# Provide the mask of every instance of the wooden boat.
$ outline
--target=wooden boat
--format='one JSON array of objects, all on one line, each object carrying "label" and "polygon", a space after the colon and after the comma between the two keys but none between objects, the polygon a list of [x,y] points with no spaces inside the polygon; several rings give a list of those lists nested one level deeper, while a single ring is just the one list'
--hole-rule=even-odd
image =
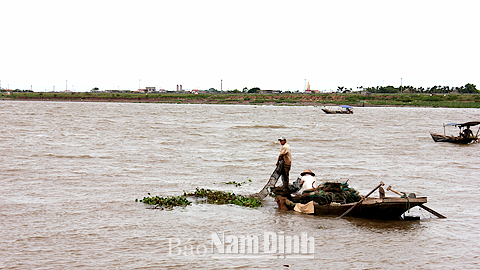
[{"label": "wooden boat", "polygon": [[[478,142],[478,136],[480,129],[480,127],[475,136],[470,129],[471,126],[475,126],[480,124],[480,121],[475,121],[469,122],[459,124],[455,123],[444,124],[444,135],[430,132],[432,139],[436,142],[447,142],[459,144],[468,144],[472,142]],[[455,136],[451,135],[450,136],[446,135],[445,128],[447,126],[454,126],[459,128],[459,136]]]},{"label": "wooden boat", "polygon": [[[383,198],[367,198],[359,203],[345,203],[347,204],[333,202],[327,205],[321,205],[313,201],[314,211],[313,215],[324,216],[334,216],[339,217],[351,208],[354,207],[346,216],[374,219],[393,220],[398,220],[403,219],[402,215],[410,209],[416,206],[421,206],[427,202],[427,197],[410,198],[385,197]],[[294,210],[296,204],[282,196],[277,196],[276,199],[280,209]]]},{"label": "wooden boat", "polygon": [[[348,187],[348,183],[326,182],[315,189],[301,195],[294,195],[290,194],[293,189],[275,188],[271,190],[276,196],[275,200],[280,210],[293,210],[299,212],[321,216],[335,216],[341,218],[345,216],[374,219],[391,220],[414,219],[419,219],[419,217],[406,216],[405,212],[414,207],[418,206],[424,209],[440,218],[446,218],[446,217],[423,205],[427,202],[427,197],[417,197],[413,192],[408,195],[393,190],[390,185],[386,191],[392,191],[402,197],[385,197],[385,192],[382,187],[385,183],[381,182],[378,186],[365,196],[359,196],[357,191]],[[368,198],[378,188],[380,197],[376,198]]]},{"label": "wooden boat", "polygon": [[322,108],[322,112],[323,111],[327,114],[353,114],[353,109],[351,106],[345,105],[340,105],[339,108],[333,109],[335,108]]},{"label": "wooden boat", "polygon": [[476,140],[476,138],[470,138],[472,137],[464,138],[460,136],[450,136],[438,134],[430,132],[430,134],[432,138],[435,142],[447,142],[461,144],[466,144],[471,143],[471,142]]},{"label": "wooden boat", "polygon": [[[446,217],[423,205],[427,202],[427,197],[417,197],[412,193],[408,195],[395,191],[389,186],[386,191],[392,191],[402,197],[385,197],[385,192],[382,187],[385,183],[381,182],[378,186],[365,196],[359,196],[358,191],[348,187],[348,183],[326,182],[316,188],[316,190],[310,191],[301,195],[291,195],[300,188],[293,183],[288,189],[274,186],[280,177],[283,161],[280,161],[263,189],[252,196],[262,200],[269,194],[274,196],[280,210],[294,210],[298,211],[297,206],[301,207],[310,204],[310,214],[322,216],[336,216],[341,218],[344,216],[390,220],[407,219],[404,213],[414,207],[418,206],[424,209],[440,218]],[[379,191],[379,198],[369,198],[369,195],[378,189]]]}]

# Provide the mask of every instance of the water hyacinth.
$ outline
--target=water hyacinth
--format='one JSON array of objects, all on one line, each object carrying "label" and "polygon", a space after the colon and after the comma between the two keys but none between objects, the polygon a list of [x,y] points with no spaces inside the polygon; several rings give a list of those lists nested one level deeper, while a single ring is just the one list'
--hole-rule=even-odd
[{"label": "water hyacinth", "polygon": [[[224,182],[224,184],[231,185],[235,185],[235,187],[237,187],[241,186],[246,183],[247,183],[247,181],[241,182],[239,183],[235,181],[231,181],[227,182]],[[248,182],[252,182],[253,181],[249,179]]]},{"label": "water hyacinth", "polygon": [[172,208],[176,206],[189,206],[192,202],[186,197],[202,198],[206,198],[206,203],[217,204],[232,204],[241,206],[254,208],[255,207],[263,206],[262,201],[255,197],[251,197],[242,195],[237,195],[231,192],[217,191],[197,187],[195,191],[190,193],[185,193],[181,196],[177,196],[163,197],[157,196],[145,197],[140,200],[136,199],[136,200],[150,205],[154,205],[157,207],[163,207]]},{"label": "water hyacinth", "polygon": [[175,196],[163,197],[157,196],[153,196],[151,197],[145,197],[138,201],[151,205],[155,205],[161,207],[174,208],[172,207],[179,206],[187,206],[191,204],[191,200],[190,202],[185,196]]},{"label": "water hyacinth", "polygon": [[229,192],[217,191],[197,187],[195,192],[189,193],[184,195],[200,198],[207,198],[207,203],[218,204],[233,204],[246,207],[257,207],[262,206],[262,202],[258,198],[241,195],[237,195],[233,193]]},{"label": "water hyacinth", "polygon": [[[231,182],[224,182],[225,185],[235,185],[233,186],[238,187],[242,186],[242,185],[247,183],[247,181],[245,181],[240,183],[233,181],[229,181]],[[249,179],[248,182],[252,183],[251,182],[253,181]]]}]

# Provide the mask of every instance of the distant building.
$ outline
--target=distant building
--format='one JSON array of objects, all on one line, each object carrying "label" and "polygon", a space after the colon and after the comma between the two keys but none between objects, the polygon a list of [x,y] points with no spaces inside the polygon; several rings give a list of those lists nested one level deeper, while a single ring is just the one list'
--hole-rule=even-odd
[{"label": "distant building", "polygon": [[307,86],[307,90],[306,88],[305,93],[311,94],[314,93],[319,93],[319,90],[312,90],[310,89],[310,85],[308,81]]},{"label": "distant building", "polygon": [[156,92],[156,87],[145,87],[145,92],[151,93]]},{"label": "distant building", "polygon": [[364,96],[370,96],[371,94],[371,92],[367,91],[361,91],[361,95]]}]

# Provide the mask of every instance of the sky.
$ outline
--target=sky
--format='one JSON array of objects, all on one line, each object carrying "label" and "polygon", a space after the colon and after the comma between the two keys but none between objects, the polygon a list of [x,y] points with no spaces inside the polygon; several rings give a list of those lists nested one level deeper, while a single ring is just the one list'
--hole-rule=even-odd
[{"label": "sky", "polygon": [[311,89],[325,92],[334,91],[340,86],[356,90],[360,87],[395,86],[431,87],[436,85],[447,86],[463,86],[468,83],[475,84],[480,90],[479,1],[409,0],[398,1],[302,0],[294,1],[274,0],[138,0],[134,1],[86,0],[79,1],[57,0],[0,0],[0,88],[41,91],[89,91],[96,86],[101,90],[135,90],[148,87],[175,91],[178,84],[185,89],[206,89],[229,90],[258,87],[264,90],[303,91],[308,82]]}]

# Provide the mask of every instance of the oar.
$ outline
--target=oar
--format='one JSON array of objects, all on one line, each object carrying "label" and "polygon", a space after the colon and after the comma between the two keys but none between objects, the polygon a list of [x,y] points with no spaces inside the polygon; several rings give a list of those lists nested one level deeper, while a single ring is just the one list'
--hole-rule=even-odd
[{"label": "oar", "polygon": [[439,218],[446,218],[446,217],[437,212],[432,209],[428,207],[423,205],[420,205],[418,206],[433,214]]},{"label": "oar", "polygon": [[350,208],[346,211],[339,217],[340,219],[342,218],[355,208],[358,205],[363,202],[364,198],[365,199],[375,191],[379,188],[385,184],[381,181],[379,185],[376,187],[364,197]]},{"label": "oar", "polygon": [[[430,208],[426,206],[422,205],[417,205],[420,207],[433,214],[439,218],[446,218],[446,217],[437,212]],[[406,194],[401,194],[401,193],[396,191],[390,188],[392,187],[390,185],[387,189],[387,191],[391,191],[403,197]]]}]

